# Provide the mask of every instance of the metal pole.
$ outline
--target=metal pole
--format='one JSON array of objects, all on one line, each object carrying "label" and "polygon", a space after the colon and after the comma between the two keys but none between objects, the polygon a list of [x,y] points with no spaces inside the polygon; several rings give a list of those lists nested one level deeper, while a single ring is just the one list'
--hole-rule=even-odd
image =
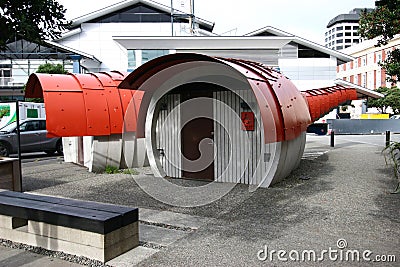
[{"label": "metal pole", "polygon": [[17,144],[18,152],[17,150],[18,155],[19,173],[20,174],[19,181],[20,179],[21,192],[23,192],[22,185],[22,175],[21,156],[21,148],[20,129],[20,124],[19,120],[20,116],[19,111],[19,100],[16,100],[16,113],[17,137]]},{"label": "metal pole", "polygon": [[173,12],[174,14],[173,4],[173,0],[171,0],[171,36],[174,36],[174,30],[173,25],[174,21],[173,14],[174,16]]},{"label": "metal pole", "polygon": [[333,147],[334,147],[334,136],[335,134],[333,130],[331,131],[330,146]]},{"label": "metal pole", "polygon": [[385,144],[387,148],[390,144],[390,131],[386,131],[386,143]]},{"label": "metal pole", "polygon": [[190,11],[189,20],[190,28],[190,32],[192,35],[194,31],[193,22],[193,0],[191,0],[189,1],[190,5]]}]

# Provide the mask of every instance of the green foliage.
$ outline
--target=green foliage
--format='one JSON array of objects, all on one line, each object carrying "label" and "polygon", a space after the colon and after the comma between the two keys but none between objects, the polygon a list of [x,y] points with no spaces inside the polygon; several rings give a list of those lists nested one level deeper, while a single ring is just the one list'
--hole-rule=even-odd
[{"label": "green foliage", "polygon": [[386,109],[390,106],[393,110],[394,114],[399,114],[400,112],[400,88],[396,87],[389,88],[385,87],[381,87],[376,90],[376,91],[385,95],[383,98],[376,99],[372,99],[368,100],[368,107],[375,107],[379,109],[382,113],[386,113]]},{"label": "green foliage", "polygon": [[389,145],[384,148],[383,152],[385,157],[385,161],[387,165],[390,163],[392,164],[395,178],[398,180],[397,186],[394,192],[393,193],[395,194],[400,193],[400,143],[392,141]]},{"label": "green foliage", "polygon": [[137,175],[140,173],[136,170],[132,169],[127,169],[121,170],[117,167],[113,166],[106,166],[104,173],[111,174],[118,174],[122,173],[123,174]]},{"label": "green foliage", "polygon": [[8,0],[0,2],[0,51],[6,50],[6,44],[16,40],[23,39],[31,42],[40,43],[47,39],[55,39],[61,36],[61,34],[70,24],[65,18],[65,8],[55,0],[23,0],[13,1]]},{"label": "green foliage", "polygon": [[119,168],[114,166],[108,166],[110,165],[106,166],[105,170],[104,172],[108,174],[115,174],[119,173]]},{"label": "green foliage", "polygon": [[36,72],[39,73],[57,74],[66,74],[69,72],[65,70],[63,65],[61,64],[55,64],[47,63],[39,66]]},{"label": "green foliage", "polygon": [[[39,66],[36,72],[39,73],[58,74],[66,74],[69,72],[65,70],[63,65],[61,64],[56,64],[46,63]],[[29,102],[43,103],[45,101],[41,98],[26,98],[25,100]],[[24,89],[25,91],[25,87],[24,85]]]},{"label": "green foliage", "polygon": [[139,173],[137,170],[133,169],[125,169],[124,171],[123,169],[123,174],[138,175]]},{"label": "green foliage", "polygon": [[[361,37],[367,39],[372,39],[378,37],[377,46],[386,45],[396,34],[400,33],[400,0],[383,0],[379,1],[376,1],[376,7],[371,13],[364,12],[361,16],[359,24],[360,24],[359,31]],[[388,76],[389,76],[388,81],[395,83],[400,79],[400,52],[398,48],[389,53],[385,61],[380,64],[385,69]]]}]

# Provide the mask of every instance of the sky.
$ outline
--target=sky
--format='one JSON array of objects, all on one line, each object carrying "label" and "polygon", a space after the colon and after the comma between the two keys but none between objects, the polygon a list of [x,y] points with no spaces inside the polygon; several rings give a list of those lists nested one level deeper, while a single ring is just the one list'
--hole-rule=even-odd
[{"label": "sky", "polygon": [[[229,35],[242,35],[267,26],[271,26],[299,36],[317,43],[324,44],[324,35],[328,22],[337,15],[347,13],[354,8],[373,8],[376,0],[249,0],[243,1],[221,0],[194,0],[194,11],[196,16],[215,23],[214,33],[220,34],[229,32]],[[67,10],[66,15],[67,19],[73,19],[121,1],[118,0],[58,0]],[[188,0],[174,0],[174,8],[181,8],[181,2],[186,2],[186,7],[189,7]],[[157,0],[156,2],[170,6],[172,0]]]}]

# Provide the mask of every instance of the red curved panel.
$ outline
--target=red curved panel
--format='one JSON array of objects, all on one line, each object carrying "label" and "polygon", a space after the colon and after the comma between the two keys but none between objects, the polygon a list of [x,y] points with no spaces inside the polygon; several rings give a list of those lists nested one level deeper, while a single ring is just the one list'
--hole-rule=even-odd
[{"label": "red curved panel", "polygon": [[113,134],[118,134],[123,132],[123,113],[122,104],[120,98],[119,92],[120,91],[115,88],[111,87],[107,87],[104,91],[106,98],[108,109],[108,114],[110,122],[110,133]]},{"label": "red curved panel", "polygon": [[337,86],[329,87],[318,89],[309,90],[305,92],[311,116],[311,120],[315,121],[329,112],[334,108],[341,104],[345,103],[349,100],[357,100],[357,93],[355,89],[350,89],[339,85]]},{"label": "red curved panel", "polygon": [[264,128],[264,143],[270,143],[284,141],[285,137],[282,115],[279,111],[280,107],[278,102],[274,100],[274,96],[272,94],[272,90],[269,89],[267,84],[265,83],[249,80],[249,82],[255,95],[258,104],[260,108],[261,117],[263,122]]},{"label": "red curved panel", "polygon": [[[90,74],[68,74],[71,75],[80,83],[81,88],[85,89],[89,89],[93,90],[97,89],[98,90],[102,90],[103,88],[103,86],[99,80],[94,76]],[[66,88],[68,87],[63,87]]]},{"label": "red curved panel", "polygon": [[110,135],[111,131],[110,130],[110,126],[109,113],[108,106],[104,90],[97,90],[85,89],[83,93],[84,102],[86,114],[87,131],[87,135],[92,136],[103,136]]},{"label": "red curved panel", "polygon": [[[28,80],[26,94],[27,97],[43,97],[46,104],[47,130],[49,136],[98,136],[122,133],[123,129],[123,110],[120,96],[116,86],[121,82],[116,80],[121,78],[123,74],[116,72],[108,75],[108,73],[96,74],[77,74],[61,75],[39,74],[32,74]],[[133,95],[129,90],[129,102]],[[103,86],[103,82],[105,84],[110,86]]]},{"label": "red curved panel", "polygon": [[44,92],[44,98],[46,109],[46,127],[48,132],[48,136],[87,136],[86,111],[82,92],[70,92],[67,91],[63,92]]}]

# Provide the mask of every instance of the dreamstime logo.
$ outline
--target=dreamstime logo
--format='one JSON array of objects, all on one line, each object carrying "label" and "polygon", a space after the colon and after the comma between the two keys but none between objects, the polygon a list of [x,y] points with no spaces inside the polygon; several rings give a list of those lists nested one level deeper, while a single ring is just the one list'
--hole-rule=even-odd
[{"label": "dreamstime logo", "polygon": [[347,241],[341,238],[336,243],[336,248],[329,247],[328,249],[324,249],[319,251],[315,250],[292,250],[288,251],[279,249],[280,250],[269,249],[267,245],[262,249],[257,252],[257,256],[258,260],[263,261],[269,260],[270,262],[277,261],[288,262],[286,261],[303,262],[309,261],[316,262],[328,261],[339,262],[358,262],[362,261],[371,262],[396,262],[396,255],[374,254],[371,250],[367,250],[347,249],[348,245]]},{"label": "dreamstime logo", "polygon": [[[256,152],[251,147],[256,145],[250,140],[247,132],[242,130],[241,108],[237,101],[246,103],[248,109],[255,114],[259,113],[245,96],[239,94],[241,93],[252,92],[248,85],[235,74],[224,73],[224,75],[207,75],[202,77],[200,73],[210,73],[210,67],[195,71],[191,68],[162,82],[155,75],[148,80],[144,86],[157,89],[143,98],[141,106],[147,108],[145,123],[145,138],[138,138],[136,131],[124,131],[123,136],[124,148],[123,153],[127,166],[142,165],[136,161],[144,161],[146,155],[155,176],[138,177],[134,178],[139,187],[149,195],[159,201],[170,205],[184,207],[193,207],[207,205],[221,198],[231,191],[247,175],[247,182],[252,185],[251,190],[259,183],[264,182],[260,177],[262,167],[267,174],[269,166],[261,166],[264,146],[260,146],[260,150]],[[229,99],[236,99],[236,109],[232,107],[232,100],[222,99],[203,97],[193,97],[184,101],[178,97],[165,101],[165,98],[171,90],[183,84],[191,84],[195,78],[197,82],[227,88],[235,88],[235,91],[229,91],[231,95]],[[192,121],[205,118],[212,120],[214,127],[212,131],[212,136],[204,137],[200,140],[195,140],[200,156],[195,159],[188,158],[183,152],[181,144],[182,129]],[[179,177],[182,172],[200,173],[210,167],[212,163],[220,165],[214,168],[215,176],[212,182],[199,186],[191,187],[171,182],[164,176]],[[143,123],[143,118],[138,118],[137,111],[139,111],[132,100],[124,119],[124,124],[128,125],[133,122]],[[261,137],[263,136],[260,120],[256,115],[256,129],[251,134]],[[257,158],[257,163],[248,164],[253,158]],[[269,152],[269,156],[272,160],[276,156]],[[236,150],[237,146],[241,146],[241,150]],[[191,75],[197,75],[201,77],[191,77]],[[276,125],[270,125],[271,130]],[[233,153],[240,153],[240,161],[238,155]],[[218,156],[220,161],[215,162]],[[249,177],[251,172],[254,177]],[[138,124],[138,128],[144,126]],[[222,136],[219,140],[214,140]],[[223,155],[221,151],[225,151]]]}]

